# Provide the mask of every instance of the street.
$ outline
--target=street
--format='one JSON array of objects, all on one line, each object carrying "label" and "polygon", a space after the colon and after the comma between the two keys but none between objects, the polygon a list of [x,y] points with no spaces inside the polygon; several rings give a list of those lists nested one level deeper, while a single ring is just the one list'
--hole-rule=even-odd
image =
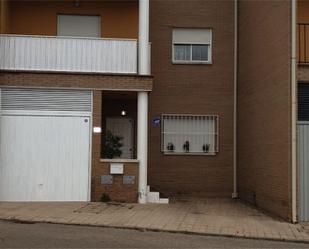
[{"label": "street", "polygon": [[26,224],[16,223],[4,221],[0,221],[0,248],[308,248],[309,244],[281,242],[261,240],[241,239],[221,237],[191,235],[176,233],[168,233],[144,231],[95,227],[48,224],[42,223]]}]

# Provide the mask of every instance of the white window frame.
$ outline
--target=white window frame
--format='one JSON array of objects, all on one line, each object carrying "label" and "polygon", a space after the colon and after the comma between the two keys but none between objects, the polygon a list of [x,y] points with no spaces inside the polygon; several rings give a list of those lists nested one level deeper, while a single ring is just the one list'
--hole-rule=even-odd
[{"label": "white window frame", "polygon": [[[172,63],[175,64],[212,64],[212,28],[205,28],[205,30],[209,30],[210,34],[210,42],[206,43],[196,42],[174,42],[173,33],[172,36]],[[208,45],[208,60],[192,60],[192,45]],[[190,45],[190,60],[175,60],[175,45]]]},{"label": "white window frame", "polygon": [[[161,152],[165,155],[195,155],[202,156],[200,155],[207,156],[212,156],[216,155],[219,151],[219,115],[202,115],[182,114],[162,114],[161,119]],[[169,132],[164,132],[164,125],[165,117],[195,117],[210,118],[214,120],[215,120],[215,124],[214,128],[215,132],[213,134],[214,147],[214,151],[206,152],[201,151],[195,152],[172,152],[168,151],[165,147],[165,139],[164,135]]]}]

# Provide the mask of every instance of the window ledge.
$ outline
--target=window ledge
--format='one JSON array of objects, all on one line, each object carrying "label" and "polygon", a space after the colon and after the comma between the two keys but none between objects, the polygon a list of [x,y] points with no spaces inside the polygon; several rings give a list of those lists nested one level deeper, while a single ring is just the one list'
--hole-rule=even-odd
[{"label": "window ledge", "polygon": [[111,163],[137,163],[140,161],[137,159],[100,159],[100,162]]},{"label": "window ledge", "polygon": [[188,156],[186,155],[193,156],[214,156],[218,153],[215,152],[207,153],[200,152],[192,153],[189,152],[187,153],[183,152],[185,153],[181,152],[163,152],[163,154],[168,156],[172,155],[183,156]]},{"label": "window ledge", "polygon": [[175,65],[212,65],[212,62],[202,61],[172,61],[172,64]]}]

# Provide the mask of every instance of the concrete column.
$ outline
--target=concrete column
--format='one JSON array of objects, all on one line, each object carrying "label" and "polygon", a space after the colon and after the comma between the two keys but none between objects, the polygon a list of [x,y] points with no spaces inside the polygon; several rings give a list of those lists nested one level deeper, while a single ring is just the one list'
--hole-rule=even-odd
[{"label": "concrete column", "polygon": [[[138,105],[137,110],[138,114],[137,121],[137,158],[139,161],[139,203],[147,203],[147,174],[148,140],[148,92],[138,92]],[[149,0],[139,0],[139,30],[138,53],[138,73],[141,75],[149,75],[150,71],[149,64]]]},{"label": "concrete column", "polygon": [[147,75],[150,73],[149,62],[149,0],[139,0],[139,26],[138,57],[138,71],[140,75]]},{"label": "concrete column", "polygon": [[139,203],[147,203],[147,171],[148,149],[148,92],[138,92],[137,115],[138,113],[137,120],[137,158],[139,161]]}]

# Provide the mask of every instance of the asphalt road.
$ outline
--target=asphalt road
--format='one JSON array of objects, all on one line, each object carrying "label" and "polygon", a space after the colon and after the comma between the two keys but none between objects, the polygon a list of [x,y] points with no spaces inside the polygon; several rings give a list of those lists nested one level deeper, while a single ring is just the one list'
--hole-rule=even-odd
[{"label": "asphalt road", "polygon": [[149,249],[154,248],[309,248],[309,244],[292,243],[257,240],[241,239],[218,237],[180,234],[142,231],[96,227],[76,226],[61,225],[37,223],[35,224],[24,224],[0,221],[0,248],[145,248]]}]

